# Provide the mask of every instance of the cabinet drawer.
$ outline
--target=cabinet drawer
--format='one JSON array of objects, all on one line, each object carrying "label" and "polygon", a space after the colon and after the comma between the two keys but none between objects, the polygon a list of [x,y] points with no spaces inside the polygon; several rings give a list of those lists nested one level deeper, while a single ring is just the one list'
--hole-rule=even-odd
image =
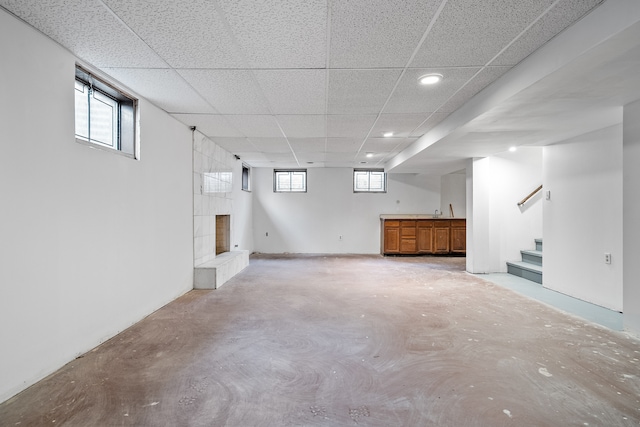
[{"label": "cabinet drawer", "polygon": [[398,220],[385,220],[384,222],[384,226],[387,227],[399,227],[400,223],[400,221]]},{"label": "cabinet drawer", "polygon": [[416,228],[414,227],[408,228],[410,227],[401,227],[400,229],[400,233],[402,237],[415,237],[416,235]]}]

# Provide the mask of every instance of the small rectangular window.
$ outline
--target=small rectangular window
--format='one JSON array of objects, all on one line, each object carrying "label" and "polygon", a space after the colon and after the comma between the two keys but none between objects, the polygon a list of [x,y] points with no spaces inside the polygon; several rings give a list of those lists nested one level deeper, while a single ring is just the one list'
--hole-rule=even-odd
[{"label": "small rectangular window", "polygon": [[135,119],[137,100],[128,96],[119,90],[80,67],[76,65],[75,80],[75,135],[77,140],[101,147],[121,152],[135,158]]},{"label": "small rectangular window", "polygon": [[373,169],[354,169],[354,192],[377,192],[382,193],[386,192],[386,174],[383,170]]},{"label": "small rectangular window", "polygon": [[307,192],[307,170],[274,170],[274,192]]},{"label": "small rectangular window", "polygon": [[242,166],[242,190],[246,191],[250,191],[250,168],[248,165],[244,164]]}]

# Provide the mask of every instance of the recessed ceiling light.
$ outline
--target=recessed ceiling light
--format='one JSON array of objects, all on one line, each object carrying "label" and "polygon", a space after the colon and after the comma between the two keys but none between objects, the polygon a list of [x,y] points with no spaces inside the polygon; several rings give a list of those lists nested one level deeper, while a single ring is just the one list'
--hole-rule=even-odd
[{"label": "recessed ceiling light", "polygon": [[383,137],[391,137],[395,134],[393,132],[389,131],[387,132],[385,132],[383,133]]},{"label": "recessed ceiling light", "polygon": [[510,153],[511,152],[513,152],[517,151],[517,147],[513,146],[509,148]]},{"label": "recessed ceiling light", "polygon": [[432,85],[440,82],[443,78],[444,77],[440,74],[434,73],[430,73],[419,77],[418,82],[422,85]]},{"label": "recessed ceiling light", "polygon": [[368,153],[366,153],[366,157],[369,158],[373,157],[374,154],[370,152]]}]

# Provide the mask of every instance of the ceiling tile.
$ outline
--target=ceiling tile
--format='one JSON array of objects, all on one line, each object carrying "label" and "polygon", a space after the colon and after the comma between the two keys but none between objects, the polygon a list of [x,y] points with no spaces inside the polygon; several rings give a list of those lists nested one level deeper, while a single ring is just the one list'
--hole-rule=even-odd
[{"label": "ceiling tile", "polygon": [[370,137],[381,137],[386,132],[393,132],[393,136],[398,137],[407,137],[430,115],[427,113],[423,113],[419,114],[381,114],[371,133]]},{"label": "ceiling tile", "polygon": [[[378,154],[383,153],[387,153],[398,149],[398,147],[404,144],[406,147],[407,143],[407,138],[369,138],[362,147],[361,152],[370,152]],[[415,141],[416,139],[412,137],[411,142]]]},{"label": "ceiling tile", "polygon": [[361,142],[367,135],[376,120],[376,115],[329,115],[327,118],[327,137],[350,138],[359,138]]},{"label": "ceiling tile", "polygon": [[249,138],[249,139],[256,149],[256,150],[260,152],[271,153],[290,153],[291,150],[287,141],[284,137],[265,138],[257,137]]},{"label": "ceiling tile", "polygon": [[97,67],[144,67],[167,68],[167,64],[142,41],[115,17],[112,12],[99,1],[93,0],[0,0],[1,5],[70,50],[80,58]]},{"label": "ceiling tile", "polygon": [[327,0],[264,0],[260,1],[250,0],[218,0],[232,31],[250,66],[254,68],[324,68],[326,63]]},{"label": "ceiling tile", "polygon": [[229,123],[239,130],[244,136],[260,138],[282,138],[283,135],[274,116],[267,115],[229,115],[225,117]]},{"label": "ceiling tile", "polygon": [[329,70],[329,91],[328,114],[359,114],[378,113],[382,108],[401,73],[400,69],[387,69],[383,70]]},{"label": "ceiling tile", "polygon": [[280,115],[275,117],[280,124],[284,133],[288,138],[295,137],[322,137],[326,136],[326,132],[325,115]]},{"label": "ceiling tile", "polygon": [[416,129],[412,132],[411,137],[419,137],[423,135],[432,129],[449,115],[451,113],[445,113],[435,112],[428,115],[428,119],[424,122]]},{"label": "ceiling tile", "polygon": [[538,48],[585,14],[594,7],[604,0],[562,0],[557,4],[512,45],[495,60],[491,65],[514,65],[518,63]]},{"label": "ceiling tile", "polygon": [[164,110],[171,113],[215,113],[214,109],[201,98],[184,80],[178,73],[173,70],[168,69],[114,68],[102,68],[105,72],[127,86],[136,88],[137,93]]},{"label": "ceiling tile", "polygon": [[325,162],[337,162],[346,163],[352,165],[357,152],[356,149],[352,151],[334,152],[329,152],[325,153]]},{"label": "ceiling tile", "polygon": [[350,138],[327,138],[327,151],[330,152],[344,153],[357,152],[361,145],[363,141],[362,139]]},{"label": "ceiling tile", "polygon": [[279,165],[278,167],[290,167],[299,167],[295,157],[291,151],[287,152],[270,153],[267,157],[270,163]]},{"label": "ceiling tile", "polygon": [[322,152],[322,153],[326,151],[326,138],[289,138],[289,142],[296,153],[301,152]]},{"label": "ceiling tile", "polygon": [[335,68],[353,68],[404,67],[414,51],[433,16],[441,0],[358,0],[356,1],[336,1],[331,3],[331,50],[330,67]]},{"label": "ceiling tile", "polygon": [[521,32],[539,16],[554,0],[533,1],[529,0],[466,0],[464,1],[449,1],[446,5],[411,65],[413,67],[480,66],[484,66]]},{"label": "ceiling tile", "polygon": [[209,137],[243,137],[244,135],[229,122],[224,116],[207,114],[172,114],[172,116],[183,123],[188,126],[196,126],[198,130]]},{"label": "ceiling tile", "polygon": [[246,152],[257,151],[256,147],[252,143],[248,138],[242,138],[220,137],[211,138],[213,142],[220,146],[224,149],[231,153]]},{"label": "ceiling tile", "polygon": [[245,70],[188,70],[182,69],[178,71],[185,80],[201,93],[204,98],[222,114],[269,114],[269,109],[265,104],[262,96],[254,81],[251,71]]},{"label": "ceiling tile", "polygon": [[325,161],[325,153],[321,152],[296,152],[296,156],[298,159],[301,165],[307,166],[307,165],[311,166],[312,165],[315,167],[320,166],[317,164]]},{"label": "ceiling tile", "polygon": [[326,107],[326,70],[255,70],[254,74],[271,108],[271,112],[275,114],[324,114]]},{"label": "ceiling tile", "polygon": [[216,10],[215,2],[207,0],[191,0],[187,3],[173,0],[139,0],[133,1],[111,0],[102,0],[151,47],[173,67],[178,68],[218,68],[241,67],[245,65],[244,59],[233,44],[233,38],[226,30],[220,15]]},{"label": "ceiling tile", "polygon": [[[408,69],[399,84],[384,111],[386,113],[427,113],[436,111],[463,85],[481,68],[473,67],[464,67],[462,68],[409,69]],[[427,86],[418,85],[418,78],[423,75],[429,73],[439,73],[444,76],[443,80],[437,85]]]},{"label": "ceiling tile", "polygon": [[443,112],[451,112],[456,110],[478,93],[508,71],[512,67],[486,67],[465,86],[443,105],[440,111]]}]

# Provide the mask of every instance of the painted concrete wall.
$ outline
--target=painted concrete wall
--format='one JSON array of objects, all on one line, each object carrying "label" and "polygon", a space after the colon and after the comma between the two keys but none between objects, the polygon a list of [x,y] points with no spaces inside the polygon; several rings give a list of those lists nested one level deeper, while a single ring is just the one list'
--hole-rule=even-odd
[{"label": "painted concrete wall", "polygon": [[[551,200],[544,200],[544,240],[543,283],[546,287],[613,310],[622,311],[623,245],[622,142],[622,124],[586,134],[564,142],[544,148],[543,184],[546,190],[551,192]],[[612,253],[612,263],[608,265],[604,263],[604,252]]]},{"label": "painted concrete wall", "polygon": [[640,100],[635,103],[625,106],[623,120],[623,194],[624,198],[623,207],[623,247],[624,251],[623,264],[623,296],[624,328],[640,336],[640,244],[640,196],[640,141]]},{"label": "painted concrete wall", "polygon": [[[233,205],[231,239],[231,250],[247,250],[253,253],[254,249],[253,237],[254,239],[253,224],[253,191],[246,191],[242,190],[242,160],[236,160],[233,166],[234,173],[233,200]],[[250,168],[251,182],[253,179],[253,169]]]},{"label": "painted concrete wall", "polygon": [[464,218],[466,217],[466,175],[465,171],[449,174],[441,176],[441,210],[446,217],[450,216],[449,207],[451,203],[455,217]]},{"label": "painted concrete wall", "polygon": [[371,194],[353,193],[353,170],[349,168],[308,168],[308,193],[290,194],[273,192],[273,169],[263,168],[253,168],[254,198],[254,248],[256,252],[273,253],[380,253],[380,214],[407,213],[431,213],[440,208],[440,178],[406,174],[388,174],[388,192],[383,194]]},{"label": "painted concrete wall", "polygon": [[0,140],[3,144],[0,159],[0,332],[0,402],[8,398],[192,288],[193,272],[191,164],[191,134],[187,128],[144,100],[140,101],[141,160],[137,161],[114,153],[90,148],[74,141],[74,75],[76,58],[50,40],[0,10]]},{"label": "painted concrete wall", "polygon": [[542,183],[542,147],[520,147],[515,153],[509,152],[482,159],[471,159],[467,169],[467,211],[468,221],[467,244],[467,270],[474,273],[506,272],[506,261],[520,261],[520,249],[535,249],[534,239],[542,236],[542,213],[541,192],[520,208],[516,204]]}]

